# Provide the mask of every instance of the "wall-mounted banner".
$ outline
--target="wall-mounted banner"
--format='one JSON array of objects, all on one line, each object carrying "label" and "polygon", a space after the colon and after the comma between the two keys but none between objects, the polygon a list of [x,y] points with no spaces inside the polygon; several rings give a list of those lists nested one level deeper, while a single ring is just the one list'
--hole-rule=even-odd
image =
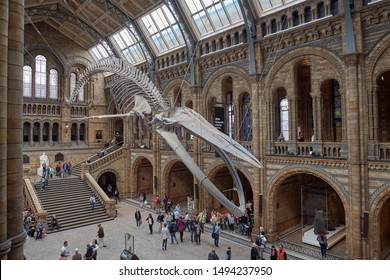
[{"label": "wall-mounted banner", "polygon": [[225,111],[223,107],[214,107],[214,116],[215,114],[214,126],[220,131],[224,133],[225,133],[225,115],[224,111]]}]

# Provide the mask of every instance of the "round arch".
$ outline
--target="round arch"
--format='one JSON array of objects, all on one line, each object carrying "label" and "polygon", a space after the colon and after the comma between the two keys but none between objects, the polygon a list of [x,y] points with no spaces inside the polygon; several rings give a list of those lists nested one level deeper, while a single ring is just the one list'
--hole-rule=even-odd
[{"label": "round arch", "polygon": [[138,197],[140,192],[144,192],[149,195],[148,199],[151,199],[150,194],[153,194],[153,160],[151,156],[147,154],[143,153],[139,153],[135,159],[130,172],[131,174],[130,190],[129,191],[132,197]]},{"label": "round arch", "polygon": [[[291,63],[295,65],[304,59],[308,59],[309,56],[318,57],[324,60],[329,62],[330,66],[331,64],[335,70],[334,76],[330,75],[330,77],[339,81],[340,85],[345,84],[345,77],[343,77],[342,73],[345,73],[345,67],[343,63],[340,58],[333,53],[324,49],[316,47],[306,47],[304,48],[300,48],[296,50],[293,50],[290,52],[277,59],[270,69],[266,78],[264,82],[265,86],[265,92],[273,93],[273,89],[283,86],[288,88],[288,85],[279,83],[274,84],[277,74],[282,68]],[[328,75],[326,79],[329,79]]]},{"label": "round arch", "polygon": [[[369,213],[371,213],[369,217],[369,235],[368,240],[370,240],[369,248],[371,248],[370,253],[370,259],[376,259],[380,260],[384,258],[383,253],[389,253],[384,251],[384,248],[388,247],[390,240],[383,240],[381,234],[385,226],[389,227],[389,223],[384,223],[381,217],[390,217],[390,181],[379,188],[371,195],[370,200],[370,209]],[[389,206],[386,208],[384,207]]]},{"label": "round arch", "polygon": [[[279,191],[284,182],[289,178],[295,175],[306,175],[314,177],[323,181],[337,194],[343,207],[346,225],[346,229],[348,230],[350,221],[345,217],[349,217],[350,198],[348,189],[333,176],[324,170],[319,168],[300,165],[288,165],[277,172],[270,178],[267,184],[267,188],[265,194],[265,204],[273,207]],[[269,233],[275,237],[273,238],[278,238],[279,233],[277,230],[276,217],[272,207],[265,207],[266,224],[265,227]],[[346,243],[348,244],[348,239]]]}]

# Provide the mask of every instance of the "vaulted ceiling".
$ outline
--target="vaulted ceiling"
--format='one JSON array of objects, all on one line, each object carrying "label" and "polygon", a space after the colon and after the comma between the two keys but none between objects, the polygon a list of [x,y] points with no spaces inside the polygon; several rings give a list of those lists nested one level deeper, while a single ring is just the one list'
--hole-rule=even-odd
[{"label": "vaulted ceiling", "polygon": [[126,22],[134,23],[138,18],[146,14],[164,1],[158,0],[25,0],[25,24],[35,24],[40,22],[44,22],[60,32],[87,50],[97,44],[102,39],[108,41],[108,37],[115,32],[124,27]]}]

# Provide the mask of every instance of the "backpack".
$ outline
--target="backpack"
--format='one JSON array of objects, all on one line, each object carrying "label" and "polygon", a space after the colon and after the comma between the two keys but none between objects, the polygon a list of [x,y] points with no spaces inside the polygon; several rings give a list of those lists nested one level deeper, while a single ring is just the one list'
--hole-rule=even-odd
[{"label": "backpack", "polygon": [[261,235],[257,235],[256,240],[256,245],[259,246],[263,245],[264,247],[265,243],[265,239],[264,241],[265,238],[262,238]]},{"label": "backpack", "polygon": [[200,235],[201,231],[201,229],[199,225],[197,225],[196,228],[196,234],[199,235]]}]

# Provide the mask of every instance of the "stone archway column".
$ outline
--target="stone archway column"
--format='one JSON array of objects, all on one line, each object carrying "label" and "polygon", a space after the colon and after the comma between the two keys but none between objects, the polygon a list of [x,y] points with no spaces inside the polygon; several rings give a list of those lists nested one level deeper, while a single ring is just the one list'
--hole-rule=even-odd
[{"label": "stone archway column", "polygon": [[34,136],[33,133],[34,124],[30,124],[29,129],[29,144],[31,147],[34,146],[34,142],[33,137]]},{"label": "stone archway column", "polygon": [[347,249],[350,259],[364,259],[364,245],[367,241],[361,236],[361,216],[366,209],[366,205],[368,201],[368,185],[367,173],[361,170],[368,170],[367,163],[367,155],[365,151],[360,148],[364,146],[361,135],[365,135],[364,117],[362,108],[368,104],[366,104],[361,83],[359,83],[359,78],[362,74],[362,70],[360,64],[363,64],[363,58],[355,54],[345,56],[346,72],[346,111],[348,112],[347,119],[348,159],[348,177],[350,197],[349,211],[346,212],[347,230]]},{"label": "stone archway column", "polygon": [[49,136],[48,134],[49,140],[48,138],[49,142],[49,145],[52,146],[53,144],[52,138],[53,134],[53,123],[49,123]]},{"label": "stone archway column", "polygon": [[39,130],[39,145],[42,146],[44,145],[43,140],[43,127],[44,125],[40,123]]},{"label": "stone archway column", "polygon": [[80,145],[80,123],[76,123],[76,141],[77,145]]},{"label": "stone archway column", "polygon": [[8,11],[9,10],[8,1],[0,1],[0,10],[3,11],[0,15],[0,69],[1,67],[0,76],[0,166],[4,167],[0,169],[0,259],[3,260],[7,259],[7,255],[11,248],[11,243],[7,236],[7,162],[7,92],[8,88],[7,79],[8,71],[7,67],[8,61]]},{"label": "stone archway column", "polygon": [[9,0],[8,50],[8,68],[7,117],[7,160],[6,164],[7,168],[7,180],[6,184],[7,192],[7,238],[11,241],[12,245],[11,250],[8,254],[7,259],[23,259],[23,245],[26,239],[26,233],[23,228],[23,208],[24,204],[23,189],[23,127],[23,72],[24,50],[24,0]]}]

